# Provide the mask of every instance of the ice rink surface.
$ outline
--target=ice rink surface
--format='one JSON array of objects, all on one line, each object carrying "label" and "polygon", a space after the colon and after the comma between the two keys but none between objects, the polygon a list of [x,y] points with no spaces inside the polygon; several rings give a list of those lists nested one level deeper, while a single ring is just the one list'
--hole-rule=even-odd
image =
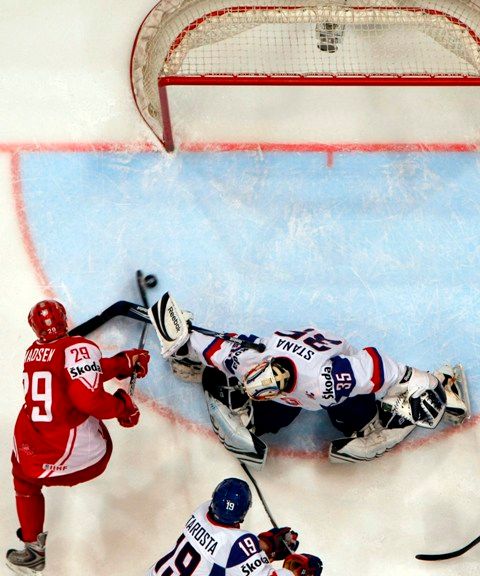
[{"label": "ice rink surface", "polygon": [[[337,436],[321,413],[302,414],[288,430],[268,439],[272,452],[264,470],[256,475],[277,521],[299,530],[302,550],[322,556],[326,576],[480,575],[480,548],[447,563],[422,564],[413,558],[417,552],[441,552],[460,547],[479,534],[478,509],[479,315],[479,154],[470,149],[480,140],[479,89],[347,89],[305,93],[308,105],[277,89],[274,99],[289,121],[276,121],[265,90],[259,98],[252,92],[216,94],[213,102],[204,90],[183,92],[174,108],[174,125],[185,144],[255,139],[258,126],[248,127],[248,117],[262,118],[277,142],[302,142],[301,121],[318,126],[322,143],[377,152],[299,153],[249,151],[240,153],[182,152],[172,156],[146,149],[155,141],[137,114],[129,89],[128,62],[135,33],[152,2],[87,1],[74,3],[25,1],[1,7],[0,160],[2,296],[0,302],[2,329],[0,356],[2,362],[0,539],[3,550],[15,544],[16,519],[9,467],[12,428],[22,400],[21,378],[23,351],[33,338],[25,318],[30,307],[41,297],[57,297],[65,303],[77,324],[119,299],[136,300],[134,273],[138,267],[157,274],[161,285],[149,295],[153,300],[168,288],[204,327],[266,335],[278,328],[301,328],[312,323],[346,336],[358,347],[373,345],[401,361],[429,370],[446,361],[463,363],[470,378],[474,415],[468,425],[414,434],[402,446],[377,461],[357,466],[333,466],[325,459],[327,440]],[[190,513],[223,477],[244,474],[211,433],[201,391],[174,379],[160,359],[157,343],[151,334],[152,368],[147,379],[139,383],[140,425],[129,431],[109,422],[115,451],[105,475],[87,485],[47,490],[48,568],[45,575],[138,576],[173,544]],[[137,344],[141,327],[131,320],[116,321],[94,335],[106,355]],[[265,513],[257,498],[245,525],[258,532],[269,526]],[[381,152],[407,142],[415,152]],[[244,106],[241,120],[227,111],[235,102]],[[419,151],[434,145],[440,152]]]}]

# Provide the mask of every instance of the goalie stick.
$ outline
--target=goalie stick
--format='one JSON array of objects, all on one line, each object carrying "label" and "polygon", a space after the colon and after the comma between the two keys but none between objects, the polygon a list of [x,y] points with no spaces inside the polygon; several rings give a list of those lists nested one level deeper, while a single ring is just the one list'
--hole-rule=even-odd
[{"label": "goalie stick", "polygon": [[263,343],[250,342],[237,337],[232,336],[226,333],[222,333],[199,327],[198,326],[190,325],[191,330],[208,336],[212,336],[223,340],[233,342],[243,347],[255,350],[261,353],[265,351],[266,347]]},{"label": "goalie stick", "polygon": [[[85,336],[98,329],[111,320],[117,317],[126,317],[149,324],[152,324],[148,314],[148,307],[127,301],[118,301],[100,313],[69,331],[70,336],[78,335]],[[245,348],[250,348],[260,352],[265,351],[265,345],[261,343],[250,342],[224,333],[214,331],[190,324],[190,330],[221,339],[239,344]]]},{"label": "goalie stick", "polygon": [[[73,328],[68,332],[70,336],[86,336],[101,327],[108,322],[119,316],[146,323],[147,324],[152,324],[148,315],[148,306],[144,306],[123,300],[119,300],[92,318]],[[250,348],[259,352],[265,352],[265,344],[253,342],[249,342],[222,332],[218,332],[190,324],[190,330],[203,334],[238,344],[244,348]]]},{"label": "goalie stick", "polygon": [[[136,270],[136,277],[137,285],[142,302],[147,309],[149,307],[147,295],[147,288],[154,288],[157,284],[157,278],[151,274],[145,276],[141,270]],[[135,365],[133,374],[130,379],[128,392],[130,396],[133,396],[138,375],[138,366]],[[145,347],[147,332],[149,324],[144,322],[138,346],[142,351]]]},{"label": "goalie stick", "polygon": [[468,551],[479,543],[480,543],[480,536],[479,536],[462,548],[448,553],[438,554],[419,554],[415,556],[416,559],[421,560],[428,561],[432,561],[445,560],[457,557],[462,555]]}]

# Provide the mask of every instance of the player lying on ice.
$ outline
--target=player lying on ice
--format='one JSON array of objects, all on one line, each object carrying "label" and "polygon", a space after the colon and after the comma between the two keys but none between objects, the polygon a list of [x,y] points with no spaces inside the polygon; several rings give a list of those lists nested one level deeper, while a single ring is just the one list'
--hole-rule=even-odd
[{"label": "player lying on ice", "polygon": [[[248,484],[239,478],[227,478],[216,487],[210,500],[198,507],[187,521],[184,529],[177,541],[175,547],[153,565],[146,576],[153,576],[167,574],[194,574],[200,576],[320,576],[323,568],[321,560],[314,555],[295,553],[299,544],[296,533],[289,528],[274,528],[257,536],[240,528],[251,505],[252,498]],[[283,568],[274,568],[271,562],[277,560],[283,560]]]},{"label": "player lying on ice", "polygon": [[162,299],[149,310],[149,315],[160,339],[162,355],[168,359],[175,374],[188,381],[203,382],[212,426],[227,449],[243,462],[261,467],[266,459],[267,445],[257,437],[266,432],[274,432],[293,421],[302,408],[311,411],[326,410],[333,424],[345,437],[331,441],[329,452],[330,461],[364,461],[376,458],[403,440],[417,426],[435,428],[446,412],[451,421],[459,423],[469,415],[466,381],[461,366],[451,367],[446,365],[432,373],[407,366],[394,360],[373,347],[358,350],[342,338],[314,327],[291,331],[277,331],[269,337],[222,335],[191,326],[191,314],[183,312],[167,292]]},{"label": "player lying on ice", "polygon": [[121,388],[112,395],[104,390],[103,383],[113,378],[128,378],[135,370],[140,378],[146,375],[148,370],[149,354],[146,350],[131,349],[121,352],[110,358],[103,358],[100,350],[95,343],[80,336],[70,337],[67,333],[67,316],[64,306],[55,300],[45,300],[36,304],[29,313],[28,321],[38,339],[26,350],[23,377],[25,402],[19,413],[14,430],[14,448],[11,459],[17,511],[20,527],[16,534],[25,546],[20,550],[8,550],[6,565],[18,574],[40,574],[45,567],[46,533],[44,529],[45,504],[42,488],[50,486],[71,486],[91,480],[104,472],[112,452],[112,440],[102,420],[116,418],[121,426],[132,427],[139,422],[139,411],[132,398]]}]

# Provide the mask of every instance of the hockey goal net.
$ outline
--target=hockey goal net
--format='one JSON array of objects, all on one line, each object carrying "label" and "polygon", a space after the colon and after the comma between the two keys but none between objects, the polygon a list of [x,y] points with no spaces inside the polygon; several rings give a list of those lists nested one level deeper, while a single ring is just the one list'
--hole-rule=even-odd
[{"label": "hockey goal net", "polygon": [[206,85],[343,85],[367,84],[382,85],[480,85],[480,0],[372,0],[368,3],[349,0],[278,0],[270,2],[247,0],[236,3],[231,0],[162,0],[148,14],[137,33],[131,58],[131,81],[135,100],[140,113],[168,151],[174,150],[174,143],[166,87],[173,84]]}]

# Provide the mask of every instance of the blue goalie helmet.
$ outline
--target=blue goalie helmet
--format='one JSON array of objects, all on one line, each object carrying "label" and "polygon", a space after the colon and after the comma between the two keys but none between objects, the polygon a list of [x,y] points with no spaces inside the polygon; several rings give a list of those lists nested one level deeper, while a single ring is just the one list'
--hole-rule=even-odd
[{"label": "blue goalie helmet", "polygon": [[227,478],[220,483],[215,489],[212,495],[212,500],[210,506],[210,512],[215,520],[223,524],[231,525],[242,523],[252,503],[252,497],[250,489],[246,482],[237,478]]}]

